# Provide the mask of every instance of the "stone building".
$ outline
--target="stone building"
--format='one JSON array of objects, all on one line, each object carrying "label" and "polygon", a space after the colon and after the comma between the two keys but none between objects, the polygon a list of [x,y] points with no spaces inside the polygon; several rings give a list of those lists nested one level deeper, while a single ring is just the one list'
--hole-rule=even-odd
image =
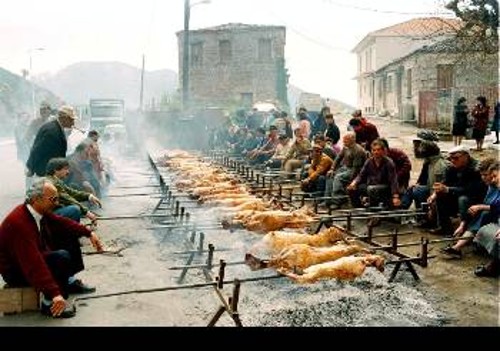
[{"label": "stone building", "polygon": [[414,120],[419,127],[439,129],[447,131],[451,130],[453,107],[460,96],[466,97],[470,110],[476,102],[476,98],[480,95],[486,96],[490,106],[494,105],[499,96],[498,83],[499,74],[498,67],[498,54],[489,54],[471,49],[464,53],[463,48],[458,48],[457,41],[453,38],[417,50],[378,69],[373,75],[375,86],[381,87],[375,93],[373,108],[378,113],[383,112],[393,117],[405,120]]},{"label": "stone building", "polygon": [[[376,106],[377,99],[384,88],[381,84],[376,85],[375,72],[388,64],[421,48],[451,37],[461,25],[460,20],[434,17],[427,18],[417,18],[369,33],[351,51],[357,55],[358,67],[356,79],[358,83],[358,107],[366,113],[380,113]],[[385,83],[388,90],[397,89],[398,82],[390,75]]]},{"label": "stone building", "polygon": [[[268,101],[276,103],[280,106],[287,105],[286,99],[288,75],[285,66],[284,50],[286,41],[286,28],[282,26],[271,26],[240,24],[225,24],[225,25],[189,31],[190,50],[189,57],[189,91],[191,104],[196,107],[219,106],[249,106],[258,101]],[[182,92],[183,52],[183,31],[177,32],[179,53],[179,88]]]}]

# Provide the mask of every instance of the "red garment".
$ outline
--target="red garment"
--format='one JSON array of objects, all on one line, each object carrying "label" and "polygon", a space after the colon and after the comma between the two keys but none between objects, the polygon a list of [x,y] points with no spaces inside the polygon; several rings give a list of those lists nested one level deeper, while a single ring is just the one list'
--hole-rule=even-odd
[{"label": "red garment", "polygon": [[411,167],[411,162],[409,158],[402,150],[395,148],[389,148],[387,151],[387,156],[392,159],[396,167],[398,182],[399,186],[407,188],[409,184]]},{"label": "red garment", "polygon": [[41,229],[42,235],[39,233],[37,225],[33,217],[25,204],[16,207],[9,213],[0,226],[0,274],[15,270],[22,272],[28,283],[38,291],[42,291],[48,299],[61,294],[59,287],[52,275],[44,259],[44,254],[50,252],[50,237],[54,235],[75,235],[79,237],[83,236],[90,237],[91,233],[86,227],[77,223],[70,219],[53,214],[48,214],[43,216],[44,224]]},{"label": "red garment", "polygon": [[375,125],[369,122],[360,125],[354,129],[356,136],[356,143],[363,145],[367,151],[371,151],[371,143],[379,137],[378,129]]},{"label": "red garment", "polygon": [[489,106],[484,106],[478,105],[473,108],[471,114],[473,118],[473,127],[476,129],[484,132],[487,128],[489,120]]}]

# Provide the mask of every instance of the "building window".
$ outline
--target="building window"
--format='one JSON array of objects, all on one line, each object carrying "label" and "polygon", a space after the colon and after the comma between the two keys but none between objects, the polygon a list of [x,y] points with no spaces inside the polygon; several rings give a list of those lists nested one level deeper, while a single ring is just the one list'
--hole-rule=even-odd
[{"label": "building window", "polygon": [[407,69],[406,72],[406,96],[409,98],[413,97],[412,96],[412,69]]},{"label": "building window", "polygon": [[220,40],[219,43],[219,51],[220,63],[228,63],[230,62],[232,57],[232,53],[231,42],[228,40]]},{"label": "building window", "polygon": [[258,48],[258,59],[262,61],[269,60],[272,58],[272,44],[270,39],[259,39]]},{"label": "building window", "polygon": [[450,89],[453,87],[453,65],[448,64],[445,64],[441,65],[437,65],[437,89],[439,90]]},{"label": "building window", "polygon": [[190,59],[191,67],[202,67],[203,63],[203,44],[201,43],[194,43],[196,44],[191,44],[191,48]]}]

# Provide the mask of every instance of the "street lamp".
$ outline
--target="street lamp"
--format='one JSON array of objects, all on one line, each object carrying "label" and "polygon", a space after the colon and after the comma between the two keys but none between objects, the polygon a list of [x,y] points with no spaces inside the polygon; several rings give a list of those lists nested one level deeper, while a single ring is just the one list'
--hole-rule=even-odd
[{"label": "street lamp", "polygon": [[36,113],[35,96],[35,90],[33,78],[34,78],[33,71],[33,62],[32,55],[34,51],[42,51],[46,49],[42,47],[37,47],[39,48],[33,48],[28,50],[29,54],[29,70],[31,85],[32,95],[32,99],[33,119],[37,118],[36,117]]},{"label": "street lamp", "polygon": [[201,4],[207,4],[211,2],[211,0],[202,0],[192,4],[191,5],[190,0],[184,0],[184,22],[183,45],[183,54],[182,77],[182,95],[183,111],[187,110],[189,107],[189,48],[189,33],[190,11],[191,7]]}]

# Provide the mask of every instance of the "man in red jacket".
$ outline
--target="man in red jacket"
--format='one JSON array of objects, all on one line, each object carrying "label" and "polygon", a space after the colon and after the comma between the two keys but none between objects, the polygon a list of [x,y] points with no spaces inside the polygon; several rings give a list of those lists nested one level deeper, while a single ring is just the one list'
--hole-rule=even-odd
[{"label": "man in red jacket", "polygon": [[84,236],[89,238],[91,243],[98,252],[102,251],[102,245],[96,234],[85,227],[70,219],[59,216],[52,213],[58,201],[58,195],[56,187],[46,178],[39,178],[28,190],[26,203],[18,206],[9,213],[0,226],[0,273],[7,284],[12,287],[31,286],[43,293],[41,312],[46,315],[50,315],[57,318],[69,318],[75,315],[75,307],[66,300],[69,293],[83,293],[95,291],[95,288],[89,287],[73,276],[84,269],[83,260],[78,238]]}]

